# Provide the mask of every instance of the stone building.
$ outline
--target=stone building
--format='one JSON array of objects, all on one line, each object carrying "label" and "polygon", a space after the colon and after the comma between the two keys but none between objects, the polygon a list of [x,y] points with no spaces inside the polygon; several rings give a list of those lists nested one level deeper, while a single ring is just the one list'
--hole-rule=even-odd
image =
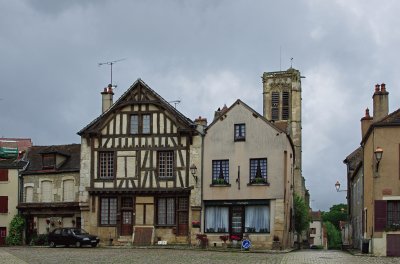
[{"label": "stone building", "polygon": [[26,242],[29,243],[33,235],[38,234],[45,234],[57,227],[80,227],[79,189],[80,149],[80,144],[70,144],[68,145],[34,146],[28,149],[26,158],[29,164],[24,171],[20,172],[22,176],[21,189],[22,198],[18,204],[18,208],[26,220]]},{"label": "stone building", "polygon": [[293,68],[289,68],[287,71],[265,72],[262,77],[263,85],[263,116],[268,120],[275,123],[274,124],[287,133],[292,139],[294,146],[295,163],[294,172],[294,192],[306,200],[307,204],[309,204],[309,194],[305,186],[305,180],[302,174],[302,106],[301,104],[302,100],[301,95],[302,91],[301,80],[302,77],[299,71]]}]

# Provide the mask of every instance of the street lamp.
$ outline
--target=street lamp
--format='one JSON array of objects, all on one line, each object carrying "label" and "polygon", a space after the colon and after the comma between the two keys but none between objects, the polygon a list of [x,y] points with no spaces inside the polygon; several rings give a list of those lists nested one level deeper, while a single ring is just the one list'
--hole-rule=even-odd
[{"label": "street lamp", "polygon": [[348,190],[340,190],[340,187],[341,185],[339,181],[338,180],[335,184],[336,191],[339,192],[344,192]]},{"label": "street lamp", "polygon": [[379,164],[382,158],[383,154],[383,149],[379,147],[378,146],[374,152],[375,157],[376,161],[376,172],[378,172]]}]

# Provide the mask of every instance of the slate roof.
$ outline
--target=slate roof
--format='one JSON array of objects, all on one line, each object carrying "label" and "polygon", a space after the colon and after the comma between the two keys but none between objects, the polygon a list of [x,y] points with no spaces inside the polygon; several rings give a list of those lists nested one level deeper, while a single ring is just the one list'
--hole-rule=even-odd
[{"label": "slate roof", "polygon": [[92,132],[96,125],[103,117],[107,116],[112,113],[115,108],[125,100],[125,98],[129,96],[132,90],[136,89],[140,85],[146,89],[156,97],[160,102],[164,108],[171,112],[181,120],[186,125],[195,128],[195,123],[180,112],[157,93],[147,85],[144,81],[139,78],[132,84],[128,90],[124,92],[118,100],[116,100],[110,108],[95,119],[85,127],[78,132],[77,134],[81,136],[87,133]]},{"label": "slate roof", "polygon": [[0,162],[0,169],[21,169],[26,165],[26,161],[20,160],[11,160],[1,159]]},{"label": "slate roof", "polygon": [[[27,168],[23,173],[24,175],[28,174],[45,173],[53,172],[54,173],[79,171],[80,167],[80,144],[71,144],[67,145],[63,145],[41,146],[34,146],[28,149],[27,155],[26,159],[30,162]],[[49,170],[43,170],[42,161],[42,154],[59,154],[65,156],[66,158],[65,162],[59,167],[55,169]]]}]

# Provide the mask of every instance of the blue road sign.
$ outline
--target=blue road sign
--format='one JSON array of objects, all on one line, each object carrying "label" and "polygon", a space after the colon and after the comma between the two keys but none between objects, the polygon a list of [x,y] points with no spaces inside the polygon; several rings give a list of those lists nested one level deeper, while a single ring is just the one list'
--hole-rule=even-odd
[{"label": "blue road sign", "polygon": [[247,249],[249,249],[251,246],[251,242],[248,240],[246,239],[242,241],[242,248]]}]

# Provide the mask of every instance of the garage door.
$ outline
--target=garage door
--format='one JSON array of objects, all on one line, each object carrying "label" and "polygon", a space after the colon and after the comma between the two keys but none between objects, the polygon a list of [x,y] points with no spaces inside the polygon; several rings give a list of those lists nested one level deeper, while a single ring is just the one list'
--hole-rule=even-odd
[{"label": "garage door", "polygon": [[388,234],[387,237],[387,244],[386,242],[387,248],[387,256],[398,257],[400,256],[400,235],[394,234]]}]

